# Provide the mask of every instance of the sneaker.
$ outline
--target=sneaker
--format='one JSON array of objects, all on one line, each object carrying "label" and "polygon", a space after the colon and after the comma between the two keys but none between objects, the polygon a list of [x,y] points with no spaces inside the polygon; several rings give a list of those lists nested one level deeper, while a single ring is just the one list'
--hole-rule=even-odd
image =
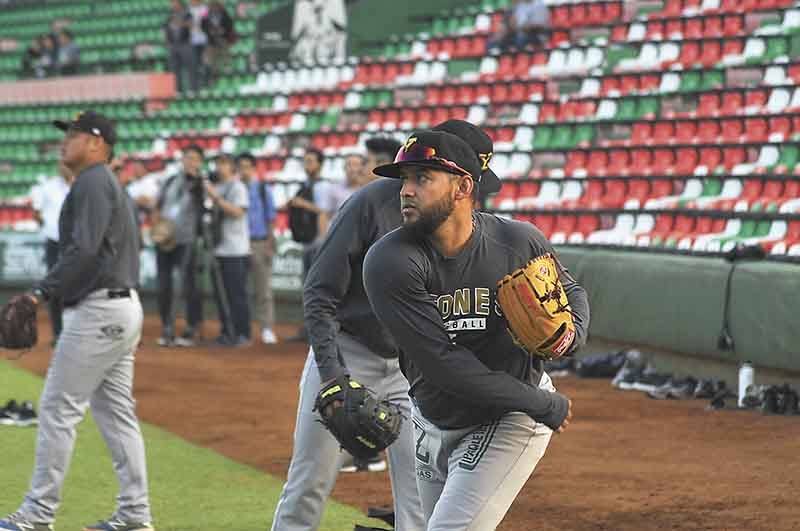
[{"label": "sneaker", "polygon": [[37,416],[32,403],[28,401],[19,404],[14,400],[10,400],[0,412],[0,425],[4,425],[26,427],[38,424]]},{"label": "sneaker", "polygon": [[354,458],[349,462],[345,462],[340,469],[341,472],[349,473],[362,472],[379,472],[387,470],[387,465],[386,460],[379,454],[366,460]]},{"label": "sneaker", "polygon": [[29,401],[24,401],[18,408],[16,412],[17,416],[15,423],[16,426],[25,427],[36,425],[38,424],[38,419],[33,404]]},{"label": "sneaker", "polygon": [[670,374],[657,372],[654,368],[648,367],[635,379],[631,385],[631,388],[643,392],[652,392],[669,381],[673,377]]},{"label": "sneaker", "polygon": [[276,344],[278,341],[276,336],[271,328],[264,328],[261,335],[261,339],[264,344]]},{"label": "sneaker", "polygon": [[187,326],[184,330],[180,337],[175,339],[175,345],[182,347],[192,347],[196,345],[195,337],[196,331],[194,326]]},{"label": "sneaker", "polygon": [[626,390],[631,390],[634,382],[645,369],[647,365],[646,359],[642,353],[636,350],[631,350],[626,353],[624,362],[621,367],[612,380],[611,385],[617,389]]},{"label": "sneaker", "polygon": [[691,377],[682,378],[672,377],[664,384],[647,393],[650,398],[659,399],[682,399],[692,397],[697,386],[697,380]]},{"label": "sneaker", "polygon": [[0,519],[0,530],[5,531],[53,531],[53,527],[52,524],[31,522],[18,513],[13,513],[2,519]]},{"label": "sneaker", "polygon": [[800,397],[797,392],[787,384],[785,384],[779,388],[779,397],[781,404],[781,408],[786,415],[795,415],[800,414]]},{"label": "sneaker", "polygon": [[693,394],[694,398],[701,399],[708,399],[712,398],[721,390],[725,387],[725,381],[707,378],[699,380]]},{"label": "sneaker", "polygon": [[171,347],[175,346],[175,340],[174,329],[170,326],[164,326],[162,329],[162,333],[160,337],[156,341],[157,345],[163,347]]},{"label": "sneaker", "polygon": [[127,522],[115,517],[113,517],[107,520],[101,521],[95,524],[84,527],[84,531],[154,531],[154,527],[148,522],[138,523],[140,522]]},{"label": "sneaker", "polygon": [[12,399],[8,401],[6,405],[0,410],[0,425],[15,425],[17,416],[16,412],[19,406],[16,401]]}]

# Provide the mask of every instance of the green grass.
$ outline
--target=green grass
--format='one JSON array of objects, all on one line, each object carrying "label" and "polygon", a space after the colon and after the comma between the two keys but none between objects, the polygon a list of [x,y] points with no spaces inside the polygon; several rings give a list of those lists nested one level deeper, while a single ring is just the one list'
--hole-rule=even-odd
[{"label": "green grass", "polygon": [[[264,531],[269,529],[282,481],[208,450],[195,446],[157,427],[143,424],[147,452],[151,502],[153,506],[154,523],[158,531],[206,531],[217,530],[246,531]],[[114,510],[117,485],[107,448],[90,416],[79,425],[75,451],[63,492],[63,501],[58,513],[55,527],[57,531],[78,531],[84,525],[108,516]],[[33,465],[36,429],[0,426],[0,442],[2,446],[2,463],[0,467],[0,517],[17,509],[27,489]],[[0,401],[3,405],[10,398],[38,401],[43,380],[4,361],[0,361]],[[327,507],[321,530],[334,531],[352,530],[354,522],[367,523],[367,519],[354,508],[331,502]]]}]

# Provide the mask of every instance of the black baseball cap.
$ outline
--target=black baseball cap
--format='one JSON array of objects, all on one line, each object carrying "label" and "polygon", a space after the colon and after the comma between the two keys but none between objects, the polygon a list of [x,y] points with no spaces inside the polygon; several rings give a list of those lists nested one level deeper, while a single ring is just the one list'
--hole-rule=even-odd
[{"label": "black baseball cap", "polygon": [[397,178],[401,177],[401,168],[409,166],[420,166],[461,175],[469,174],[477,178],[481,175],[481,165],[477,156],[469,144],[456,135],[443,131],[422,130],[411,134],[397,152],[394,162],[376,167],[373,171],[376,175]]},{"label": "black baseball cap", "polygon": [[86,110],[75,115],[71,121],[55,120],[52,124],[63,131],[76,130],[100,137],[111,147],[115,144],[117,139],[114,124],[107,118],[101,114],[91,110]]},{"label": "black baseball cap", "polygon": [[489,167],[489,163],[493,155],[493,143],[490,137],[480,128],[467,121],[456,119],[450,119],[437,125],[432,128],[433,131],[446,131],[459,137],[472,147],[481,164],[481,174],[478,180],[479,186],[479,190],[481,194],[489,194],[498,192],[501,188],[502,184],[499,178]]}]

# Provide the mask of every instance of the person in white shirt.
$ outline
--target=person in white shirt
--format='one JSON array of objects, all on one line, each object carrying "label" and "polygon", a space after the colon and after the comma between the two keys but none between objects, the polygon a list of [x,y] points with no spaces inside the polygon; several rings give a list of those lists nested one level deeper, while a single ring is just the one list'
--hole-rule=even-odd
[{"label": "person in white shirt", "polygon": [[[74,179],[74,174],[63,164],[59,163],[59,175],[45,180],[31,190],[32,205],[35,217],[41,228],[41,233],[45,240],[45,260],[48,270],[54,266],[57,261],[59,250],[59,218],[62,205],[69,191],[70,186]],[[62,329],[62,302],[56,298],[51,298],[48,307],[53,335],[53,343],[54,345]]]},{"label": "person in white shirt", "polygon": [[234,161],[230,155],[222,154],[216,158],[216,168],[219,179],[215,185],[206,180],[205,185],[207,197],[211,199],[221,219],[214,235],[214,255],[220,271],[219,278],[213,279],[212,283],[222,326],[221,333],[216,342],[223,346],[242,346],[251,344],[251,325],[249,304],[246,287],[251,253],[248,216],[249,196],[247,186],[236,176]]}]

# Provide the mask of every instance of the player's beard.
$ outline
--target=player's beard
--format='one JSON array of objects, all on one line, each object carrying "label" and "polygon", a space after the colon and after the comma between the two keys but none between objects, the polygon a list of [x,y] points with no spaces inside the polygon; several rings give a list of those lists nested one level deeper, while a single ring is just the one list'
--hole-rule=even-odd
[{"label": "player's beard", "polygon": [[409,229],[419,237],[426,237],[430,235],[437,229],[447,220],[454,210],[455,204],[454,200],[448,192],[439,200],[424,210],[417,207],[418,217],[415,221],[404,221],[403,226]]}]

